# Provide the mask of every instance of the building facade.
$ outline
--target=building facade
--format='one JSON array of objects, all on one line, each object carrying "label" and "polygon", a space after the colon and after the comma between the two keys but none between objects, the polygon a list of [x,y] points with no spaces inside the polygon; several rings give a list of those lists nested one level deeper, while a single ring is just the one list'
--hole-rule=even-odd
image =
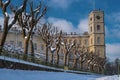
[{"label": "building facade", "polygon": [[[91,52],[103,58],[105,58],[105,34],[104,19],[104,12],[100,10],[95,10],[91,12],[90,12],[88,20],[89,22],[89,30],[88,32],[84,32],[82,35],[74,33],[69,34],[65,34],[64,36],[67,40],[69,43],[73,41],[73,40],[77,40],[76,41],[78,45],[79,43],[80,47],[85,47],[91,54]],[[8,44],[8,43],[13,45],[19,47],[23,48],[24,47],[23,36],[22,38],[22,33],[18,31],[14,31],[17,30],[13,28],[9,33],[6,40],[6,44]],[[34,35],[33,38],[34,47],[35,51],[39,53],[43,53],[44,55],[45,51],[45,46],[44,41],[42,41],[41,37],[37,35]],[[2,31],[1,27],[0,30],[1,30],[0,32],[0,36],[1,38]],[[61,52],[65,50],[61,49]]]}]

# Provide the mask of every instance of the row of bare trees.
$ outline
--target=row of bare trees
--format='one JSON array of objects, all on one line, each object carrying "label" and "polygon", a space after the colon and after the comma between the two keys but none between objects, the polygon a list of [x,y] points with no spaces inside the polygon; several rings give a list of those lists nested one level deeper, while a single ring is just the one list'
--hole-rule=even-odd
[{"label": "row of bare trees", "polygon": [[10,4],[11,0],[8,0],[4,2],[3,0],[0,0],[0,7],[2,10],[3,16],[4,14],[4,19],[3,30],[2,37],[0,41],[0,55],[2,51],[2,49],[3,47],[8,33],[12,26],[16,23],[18,19],[18,15],[19,15],[25,10],[26,6],[28,0],[24,0],[22,6],[18,8],[14,9],[14,16],[11,22],[8,21],[10,21],[10,17],[8,13],[8,10],[7,10]]},{"label": "row of bare trees", "polygon": [[[85,65],[86,66],[88,67],[86,68],[92,71],[101,72],[104,68],[105,63],[105,59],[100,57],[99,56],[94,54],[95,53],[89,53],[88,49],[84,47],[83,47],[74,39],[73,41],[69,42],[66,35],[64,35],[62,31],[58,31],[57,28],[54,27],[50,24],[44,24],[44,25],[40,27],[39,31],[38,31],[40,36],[44,42],[46,46],[46,63],[50,62],[49,61],[49,52],[51,52],[52,56],[51,56],[52,58],[51,63],[53,63],[53,53],[56,54],[56,62],[57,66],[58,66],[61,59],[60,56],[61,53],[62,55],[62,52],[60,52],[61,48],[65,51],[63,51],[63,57],[65,58],[62,58],[64,62],[63,61],[64,65],[64,66],[68,66],[69,68],[69,62],[71,62],[73,66],[73,68],[81,68],[79,69],[83,70]],[[72,58],[72,59],[68,56],[73,55]],[[80,66],[80,67],[77,66],[81,65]]]},{"label": "row of bare trees", "polygon": [[7,9],[9,9],[8,7],[9,7],[11,0],[5,0],[7,1],[0,0],[0,7],[2,10],[4,17],[4,21],[3,30],[2,37],[0,41],[0,54],[1,54],[6,38],[9,31],[12,27],[13,25],[17,23],[21,28],[22,29],[22,33],[24,42],[24,57],[23,57],[26,61],[28,52],[28,45],[30,41],[31,49],[31,56],[35,57],[34,56],[34,51],[32,38],[33,30],[36,26],[41,18],[46,14],[47,10],[47,6],[44,6],[42,9],[42,5],[40,1],[40,3],[36,8],[33,3],[34,2],[30,2],[29,5],[29,9],[27,5],[28,0],[23,0],[23,4],[19,7],[17,7],[17,8],[12,5],[11,7],[10,5],[10,8],[11,11],[14,15],[13,19],[11,20],[13,21],[10,21],[10,17]]}]

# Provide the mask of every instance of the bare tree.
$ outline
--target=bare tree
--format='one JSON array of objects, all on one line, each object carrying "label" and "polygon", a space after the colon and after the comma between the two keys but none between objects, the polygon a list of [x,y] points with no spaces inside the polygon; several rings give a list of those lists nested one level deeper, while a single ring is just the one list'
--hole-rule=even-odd
[{"label": "bare tree", "polygon": [[51,63],[53,63],[53,55],[56,51],[56,58],[57,56],[56,65],[59,66],[59,52],[61,44],[62,35],[62,31],[58,31],[57,27],[53,27],[53,34],[52,32],[53,36],[52,41],[50,44],[51,58]]},{"label": "bare tree", "polygon": [[56,48],[51,45],[50,47],[51,55],[51,61],[50,61],[52,65],[53,63],[54,59],[53,61],[54,55],[54,51],[55,53]]},{"label": "bare tree", "polygon": [[24,41],[24,59],[27,59],[28,49],[29,40],[30,40],[32,56],[34,56],[34,55],[33,51],[34,53],[33,49],[34,51],[33,47],[32,36],[33,30],[39,21],[45,14],[47,10],[47,7],[45,6],[42,11],[41,13],[41,6],[42,6],[40,2],[39,6],[35,9],[34,10],[33,2],[31,2],[30,5],[30,12],[28,13],[25,12],[20,14],[19,17],[18,22],[19,24],[22,28],[23,37]]},{"label": "bare tree", "polygon": [[80,67],[81,71],[83,68],[83,64],[86,60],[87,62],[87,59],[89,55],[88,50],[83,46],[82,48],[81,46],[80,55]]},{"label": "bare tree", "polygon": [[0,0],[0,7],[2,10],[2,12],[4,16],[4,21],[3,30],[2,37],[0,43],[0,55],[2,50],[2,49],[6,39],[8,32],[11,28],[16,22],[18,18],[19,13],[20,14],[25,10],[26,4],[28,0],[24,0],[23,3],[23,5],[16,9],[14,9],[14,16],[12,21],[11,22],[10,24],[9,21],[10,18],[8,17],[10,17],[8,13],[7,9],[10,4],[10,1],[12,0],[8,0],[5,2],[2,1],[4,0]]},{"label": "bare tree", "polygon": [[77,68],[77,64],[80,57],[80,49],[79,51],[80,45],[75,42],[75,45],[73,50],[74,52],[74,57],[73,68]]},{"label": "bare tree", "polygon": [[53,29],[51,24],[47,23],[49,24],[45,23],[41,28],[40,26],[39,33],[40,36],[44,42],[46,46],[46,64],[47,64],[49,59],[48,58],[48,53],[51,43],[53,40],[53,34],[54,36],[53,32],[54,34],[54,29]]},{"label": "bare tree", "polygon": [[59,65],[59,53],[61,44],[62,38],[62,31],[58,32],[57,28],[56,31],[56,33],[54,37],[55,37],[54,42],[55,42],[56,52],[57,56],[56,65],[60,66]]},{"label": "bare tree", "polygon": [[115,64],[115,69],[116,75],[117,73],[119,77],[120,71],[120,59],[118,58],[116,58],[114,62]]},{"label": "bare tree", "polygon": [[90,71],[94,71],[94,64],[96,63],[98,56],[92,53],[89,53],[89,56],[87,58],[87,65],[88,63],[87,67],[88,66]]},{"label": "bare tree", "polygon": [[64,66],[65,66],[69,65],[67,64],[68,56],[68,55],[74,46],[75,45],[75,41],[74,41],[70,43],[68,43],[67,39],[64,38],[62,42],[62,46],[63,45],[65,50],[64,57]]}]

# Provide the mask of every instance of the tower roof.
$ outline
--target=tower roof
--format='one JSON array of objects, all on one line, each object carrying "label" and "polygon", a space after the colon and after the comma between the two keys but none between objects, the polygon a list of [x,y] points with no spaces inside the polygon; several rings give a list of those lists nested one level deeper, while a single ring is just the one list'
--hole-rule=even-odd
[{"label": "tower roof", "polygon": [[89,13],[91,14],[92,13],[104,13],[104,11],[99,9],[97,10],[93,10]]}]

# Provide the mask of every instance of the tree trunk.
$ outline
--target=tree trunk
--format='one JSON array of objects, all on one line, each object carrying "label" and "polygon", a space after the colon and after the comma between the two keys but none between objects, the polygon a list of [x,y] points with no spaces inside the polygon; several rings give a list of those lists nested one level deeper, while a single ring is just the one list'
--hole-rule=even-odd
[{"label": "tree trunk", "polygon": [[94,65],[90,64],[90,69],[91,73],[93,70],[93,66]]},{"label": "tree trunk", "polygon": [[67,53],[65,53],[64,58],[64,66],[67,66]]},{"label": "tree trunk", "polygon": [[51,64],[53,64],[53,53],[51,53]]},{"label": "tree trunk", "polygon": [[31,57],[31,61],[34,62],[34,47],[33,42],[34,41],[30,40],[30,47]]},{"label": "tree trunk", "polygon": [[28,42],[29,44],[28,39],[24,39],[24,52],[23,59],[26,60],[27,60],[28,48]]},{"label": "tree trunk", "polygon": [[8,31],[4,31],[2,35],[2,37],[0,43],[0,56],[5,42],[5,39],[6,41]]},{"label": "tree trunk", "polygon": [[59,54],[57,52],[57,61],[56,62],[58,67],[59,65]]},{"label": "tree trunk", "polygon": [[83,70],[83,61],[81,61],[80,64],[80,69]]},{"label": "tree trunk", "polygon": [[59,65],[59,52],[58,54],[59,50],[58,48],[57,51],[57,60],[56,63],[58,67]]},{"label": "tree trunk", "polygon": [[74,59],[73,68],[77,68],[77,58]]},{"label": "tree trunk", "polygon": [[46,65],[48,62],[48,45],[46,43]]},{"label": "tree trunk", "polygon": [[8,30],[8,23],[9,17],[3,17],[5,18],[4,21],[4,27],[2,37],[0,41],[0,56],[2,51],[6,38],[7,38]]}]

